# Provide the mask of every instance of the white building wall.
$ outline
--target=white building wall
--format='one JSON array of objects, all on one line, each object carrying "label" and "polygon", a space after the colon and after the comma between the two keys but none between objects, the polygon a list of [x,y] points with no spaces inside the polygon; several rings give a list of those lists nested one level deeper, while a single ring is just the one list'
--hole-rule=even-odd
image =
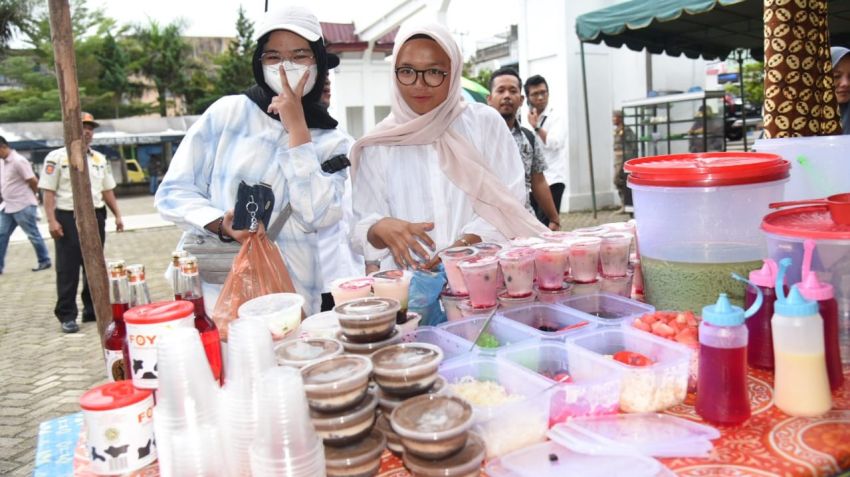
[{"label": "white building wall", "polygon": [[343,58],[331,77],[332,86],[331,105],[330,110],[333,117],[339,121],[340,126],[357,139],[370,130],[383,118],[379,116],[388,110],[390,103],[390,92],[391,64],[382,58],[373,58],[367,60]]},{"label": "white building wall", "polygon": [[[566,116],[568,143],[567,187],[562,204],[562,211],[589,209],[592,205],[582,83],[580,44],[575,33],[575,21],[579,15],[615,4],[618,0],[589,0],[566,2],[547,0],[520,0],[519,45],[520,73],[523,79],[538,73],[546,78],[550,91],[550,103]],[[626,48],[616,49],[601,45],[586,44],[585,48],[593,157],[597,204],[600,207],[617,204],[618,196],[613,185],[613,145],[611,112],[624,101],[647,96],[645,53],[632,51]],[[653,89],[685,91],[692,86],[705,86],[705,62],[684,57],[676,58],[663,55],[652,55]],[[524,119],[528,111],[524,109],[522,113]]]}]

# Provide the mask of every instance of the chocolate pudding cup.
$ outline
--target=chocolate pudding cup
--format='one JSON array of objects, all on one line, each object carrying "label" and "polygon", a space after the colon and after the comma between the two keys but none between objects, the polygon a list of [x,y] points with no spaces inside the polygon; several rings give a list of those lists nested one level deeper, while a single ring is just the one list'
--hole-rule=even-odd
[{"label": "chocolate pudding cup", "polygon": [[391,413],[390,420],[393,429],[401,438],[405,451],[405,455],[410,454],[429,460],[444,459],[461,450],[466,443],[469,429],[473,421],[473,409],[466,401],[453,396],[433,395],[429,394],[412,398],[404,402]]},{"label": "chocolate pudding cup", "polygon": [[364,399],[351,409],[333,412],[321,412],[314,410],[310,410],[310,417],[317,433],[326,446],[344,446],[358,442],[367,436],[371,431],[375,422],[376,412],[378,401],[374,391],[369,391]]},{"label": "chocolate pudding cup", "polygon": [[360,403],[366,395],[370,376],[373,368],[371,360],[367,357],[352,355],[341,355],[320,360],[303,367],[301,371],[309,406],[313,409],[322,412],[332,412],[348,409]]},{"label": "chocolate pudding cup", "polygon": [[373,379],[385,393],[401,396],[412,396],[426,392],[433,385],[437,378],[437,371],[444,355],[442,349],[434,345],[425,343],[404,343],[386,347],[373,353],[371,357],[373,364]]},{"label": "chocolate pudding cup", "polygon": [[325,447],[325,461],[327,477],[372,477],[378,474],[381,461],[381,456],[387,444],[387,438],[379,429],[372,429],[369,435],[360,441],[343,447]]},{"label": "chocolate pudding cup", "polygon": [[357,343],[369,343],[385,339],[395,327],[397,314],[401,308],[398,301],[390,298],[368,297],[353,300],[336,306],[334,310],[337,315],[342,332],[349,341]]},{"label": "chocolate pudding cup", "polygon": [[411,471],[413,477],[478,477],[482,474],[480,468],[485,456],[486,448],[483,440],[476,434],[470,432],[465,445],[460,451],[443,460],[435,461],[421,458],[411,453],[404,453],[403,458],[404,465]]},{"label": "chocolate pudding cup", "polygon": [[295,367],[299,369],[318,360],[339,355],[343,352],[342,344],[337,340],[321,338],[314,338],[310,339],[300,339],[283,342],[275,346],[275,354],[278,365]]}]

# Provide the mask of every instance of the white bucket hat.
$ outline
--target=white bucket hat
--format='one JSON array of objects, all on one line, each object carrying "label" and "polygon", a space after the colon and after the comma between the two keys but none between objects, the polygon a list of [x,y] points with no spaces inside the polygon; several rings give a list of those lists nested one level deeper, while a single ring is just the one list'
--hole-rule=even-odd
[{"label": "white bucket hat", "polygon": [[255,40],[259,40],[262,36],[272,31],[279,30],[288,30],[301,36],[309,42],[313,42],[322,37],[322,33],[321,26],[317,18],[309,9],[299,6],[287,6],[266,12],[263,17],[255,34]]}]

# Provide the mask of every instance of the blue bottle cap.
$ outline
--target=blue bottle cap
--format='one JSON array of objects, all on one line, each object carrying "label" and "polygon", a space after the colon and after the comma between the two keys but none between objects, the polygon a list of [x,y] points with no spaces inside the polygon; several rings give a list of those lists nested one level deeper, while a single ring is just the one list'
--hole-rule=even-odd
[{"label": "blue bottle cap", "polygon": [[791,264],[791,258],[783,258],[779,263],[779,270],[777,274],[776,289],[776,300],[774,306],[775,313],[781,315],[789,317],[795,317],[816,315],[818,312],[818,302],[807,300],[803,297],[798,289],[796,284],[791,286],[787,299],[784,293],[783,286],[786,270]]},{"label": "blue bottle cap", "polygon": [[726,327],[731,326],[738,326],[743,324],[746,318],[743,308],[731,304],[726,293],[721,293],[715,305],[710,305],[703,307],[702,314],[703,320],[713,325]]}]

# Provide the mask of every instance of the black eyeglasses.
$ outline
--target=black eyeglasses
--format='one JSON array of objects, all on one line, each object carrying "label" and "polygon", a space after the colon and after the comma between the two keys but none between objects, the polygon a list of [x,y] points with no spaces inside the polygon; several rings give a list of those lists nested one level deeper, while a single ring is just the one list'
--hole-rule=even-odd
[{"label": "black eyeglasses", "polygon": [[403,85],[409,86],[415,84],[417,78],[421,75],[425,84],[430,87],[439,87],[448,75],[448,72],[435,68],[431,68],[423,70],[418,70],[411,67],[400,67],[395,69],[395,73],[398,81]]}]

